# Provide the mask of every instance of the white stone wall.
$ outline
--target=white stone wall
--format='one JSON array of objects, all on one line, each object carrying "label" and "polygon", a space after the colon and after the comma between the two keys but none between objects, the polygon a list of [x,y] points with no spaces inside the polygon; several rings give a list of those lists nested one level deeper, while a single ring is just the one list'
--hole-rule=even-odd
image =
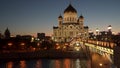
[{"label": "white stone wall", "polygon": [[65,14],[64,12],[64,23],[74,23],[72,22],[77,23],[77,17],[78,19],[77,14],[77,13],[70,12],[66,12]]}]

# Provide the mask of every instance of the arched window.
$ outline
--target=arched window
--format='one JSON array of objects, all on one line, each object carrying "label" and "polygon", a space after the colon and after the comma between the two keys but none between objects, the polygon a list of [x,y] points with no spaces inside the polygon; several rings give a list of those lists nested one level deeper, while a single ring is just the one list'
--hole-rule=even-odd
[{"label": "arched window", "polygon": [[72,21],[74,21],[74,18],[72,18]]},{"label": "arched window", "polygon": [[69,21],[69,17],[68,16],[67,21]]}]

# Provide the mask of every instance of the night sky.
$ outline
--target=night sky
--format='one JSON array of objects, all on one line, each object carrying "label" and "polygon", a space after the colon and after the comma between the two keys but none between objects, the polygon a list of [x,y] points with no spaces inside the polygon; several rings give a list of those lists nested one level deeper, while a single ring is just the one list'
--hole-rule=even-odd
[{"label": "night sky", "polygon": [[[58,24],[58,23],[57,19],[60,14],[63,16],[63,13],[65,9],[69,5],[70,1],[70,0],[0,0],[0,33],[4,34],[5,29],[8,27],[12,35],[18,35],[16,34],[23,35],[33,35],[35,36],[39,31],[39,33],[43,32],[47,34],[47,35],[51,35],[52,34],[53,26],[57,26]],[[95,30],[97,27],[100,31],[107,30],[108,25],[112,25],[112,31],[116,32],[120,32],[120,0],[71,0],[71,4],[72,4],[75,9],[77,10],[78,16],[83,15],[85,19],[84,25],[90,26],[89,27],[89,29],[93,31],[95,31]]]}]

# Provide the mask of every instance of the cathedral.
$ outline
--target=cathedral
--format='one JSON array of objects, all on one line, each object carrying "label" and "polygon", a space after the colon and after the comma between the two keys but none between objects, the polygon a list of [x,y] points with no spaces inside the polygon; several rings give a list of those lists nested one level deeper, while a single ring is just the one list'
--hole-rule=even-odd
[{"label": "cathedral", "polygon": [[84,17],[81,15],[78,17],[76,9],[70,4],[68,6],[64,11],[63,17],[62,15],[58,16],[58,26],[53,26],[53,40],[56,42],[68,42],[73,38],[78,37],[83,40],[87,39],[88,37],[88,26],[84,26]]}]

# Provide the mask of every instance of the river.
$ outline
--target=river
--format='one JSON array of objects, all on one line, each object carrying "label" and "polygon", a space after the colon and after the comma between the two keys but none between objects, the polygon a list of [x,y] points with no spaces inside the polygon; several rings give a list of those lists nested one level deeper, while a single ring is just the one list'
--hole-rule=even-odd
[{"label": "river", "polygon": [[89,64],[87,60],[74,59],[70,59],[66,58],[67,59],[41,59],[27,60],[12,61],[3,61],[5,62],[0,61],[0,68],[88,68],[89,66]]}]

